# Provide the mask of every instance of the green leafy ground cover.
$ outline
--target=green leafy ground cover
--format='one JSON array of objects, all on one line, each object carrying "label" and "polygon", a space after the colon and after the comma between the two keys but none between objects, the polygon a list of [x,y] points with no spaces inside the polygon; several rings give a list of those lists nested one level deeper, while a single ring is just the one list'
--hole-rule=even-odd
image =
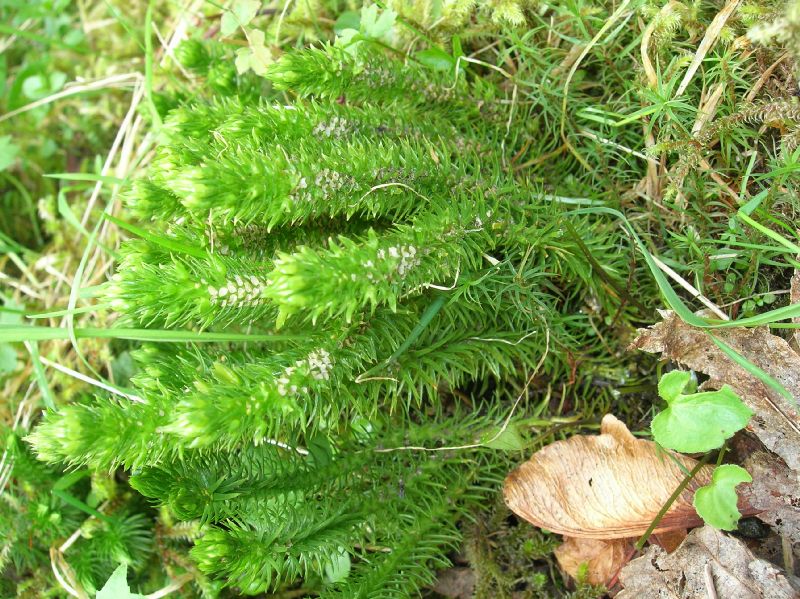
[{"label": "green leafy ground cover", "polygon": [[[166,590],[187,596],[273,591],[276,595],[405,596],[433,582],[435,570],[460,559],[478,573],[477,596],[601,596],[586,585],[572,592],[553,568],[551,537],[509,521],[496,500],[503,474],[542,444],[575,432],[593,430],[609,410],[643,432],[660,406],[656,391],[660,365],[624,351],[637,326],[652,324],[664,303],[687,312],[712,305],[726,317],[778,322],[799,248],[796,229],[797,126],[791,10],[781,4],[741,3],[728,15],[722,2],[398,3],[364,9],[348,3],[257,3],[180,7],[158,2],[134,7],[9,5],[4,41],[0,171],[3,182],[1,360],[7,444],[3,468],[2,540],[3,593],[38,596],[96,592],[122,562],[135,592]],[[355,286],[372,254],[381,251],[391,269]],[[721,474],[702,501],[713,502],[743,478]],[[692,395],[661,394],[671,404],[660,422],[674,418]],[[105,83],[59,98],[77,78]],[[298,55],[292,49],[337,40],[336,48]],[[306,384],[313,392],[291,400],[279,390]],[[300,459],[270,442],[303,448],[309,455]],[[374,452],[401,446],[448,451]],[[300,205],[286,199],[307,188],[310,197]],[[770,39],[768,23],[789,18]],[[176,30],[192,41],[171,44]]]}]

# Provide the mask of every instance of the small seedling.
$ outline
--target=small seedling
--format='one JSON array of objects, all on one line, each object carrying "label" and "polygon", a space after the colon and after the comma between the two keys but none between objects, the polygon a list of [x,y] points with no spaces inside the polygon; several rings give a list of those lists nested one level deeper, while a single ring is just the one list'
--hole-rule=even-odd
[{"label": "small seedling", "polygon": [[718,448],[738,431],[745,427],[753,412],[744,404],[731,387],[726,385],[717,391],[696,393],[696,384],[691,378],[690,373],[685,371],[674,371],[664,375],[658,385],[659,394],[669,405],[653,419],[651,428],[656,442],[667,448],[686,453],[706,452]]},{"label": "small seedling", "polygon": [[[688,371],[674,371],[663,375],[658,386],[659,394],[669,405],[653,419],[651,427],[655,441],[666,448],[687,453],[706,452],[722,447],[726,440],[745,427],[753,413],[727,384],[717,391],[696,393],[696,384]],[[734,465],[721,465],[714,470],[711,483],[697,490],[694,500],[694,505],[698,513],[708,525],[724,530],[733,530],[741,515],[737,508],[736,484],[753,481],[750,475],[741,467]]]}]

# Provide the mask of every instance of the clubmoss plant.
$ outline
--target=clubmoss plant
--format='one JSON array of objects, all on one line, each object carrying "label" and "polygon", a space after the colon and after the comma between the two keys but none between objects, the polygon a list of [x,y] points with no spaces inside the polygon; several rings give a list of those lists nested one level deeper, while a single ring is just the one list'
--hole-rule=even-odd
[{"label": "clubmoss plant", "polygon": [[[181,520],[202,524],[192,555],[201,573],[251,595],[301,583],[326,597],[406,597],[428,584],[460,537],[458,524],[495,492],[508,464],[496,441],[514,427],[504,415],[526,397],[521,385],[534,372],[556,376],[569,371],[576,356],[592,354],[597,332],[582,308],[587,294],[597,298],[597,310],[617,311],[628,258],[617,251],[601,268],[595,256],[623,244],[620,229],[550,202],[535,183],[513,175],[500,156],[519,149],[508,136],[510,114],[499,90],[477,78],[406,64],[363,42],[355,52],[331,45],[286,54],[268,73],[276,94],[269,102],[233,94],[173,111],[165,121],[162,146],[150,171],[129,193],[129,204],[150,229],[122,248],[123,260],[103,294],[126,326],[277,334],[273,341],[171,347],[145,345],[135,354],[140,368],[133,380],[140,401],[99,398],[50,412],[30,438],[41,458],[100,469],[130,468],[132,485]],[[456,396],[470,401],[469,416],[453,403]],[[485,392],[501,377],[512,383]],[[603,274],[587,268],[587,255]],[[459,389],[478,389],[471,399]]]}]

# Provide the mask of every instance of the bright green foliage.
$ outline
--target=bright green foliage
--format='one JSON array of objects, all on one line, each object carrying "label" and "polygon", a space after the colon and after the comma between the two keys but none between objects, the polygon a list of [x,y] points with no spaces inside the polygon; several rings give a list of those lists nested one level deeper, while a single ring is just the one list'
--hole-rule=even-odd
[{"label": "bright green foliage", "polygon": [[[574,360],[593,359],[600,329],[627,313],[619,301],[630,269],[622,231],[613,223],[568,212],[534,182],[514,175],[503,157],[525,152],[525,120],[516,120],[503,91],[484,80],[402,63],[363,40],[353,52],[334,46],[289,53],[269,69],[268,78],[282,94],[267,101],[236,93],[179,108],[168,114],[154,165],[128,194],[130,204],[150,230],[121,247],[122,261],[103,293],[126,325],[287,334],[282,342],[178,347],[144,346],[134,354],[140,369],[131,381],[141,401],[98,398],[49,412],[29,439],[43,459],[106,470],[121,466],[132,471],[131,484],[174,517],[201,527],[191,555],[203,575],[252,595],[302,583],[324,597],[408,597],[429,583],[460,539],[459,526],[496,491],[508,466],[508,452],[522,448],[526,441],[514,424],[497,437],[514,385],[538,366],[541,376],[567,377]],[[461,389],[476,390],[466,417],[448,397]],[[181,53],[189,64],[209,67],[201,47],[186,46]],[[594,323],[585,310],[587,295],[607,320]],[[470,450],[422,451],[478,443],[491,445]],[[352,565],[348,575],[330,576],[346,559]]]},{"label": "bright green foliage", "polygon": [[739,466],[731,464],[717,466],[713,473],[712,481],[709,485],[702,487],[696,491],[693,502],[698,513],[706,523],[716,528],[724,530],[735,530],[739,519],[741,515],[737,507],[738,498],[735,489],[738,484],[752,482],[752,478],[747,471]]},{"label": "bright green foliage", "polygon": [[4,449],[8,451],[6,460],[13,462],[13,470],[9,476],[9,486],[3,494],[0,510],[1,529],[7,533],[2,540],[2,560],[0,564],[4,571],[9,566],[17,571],[24,571],[35,566],[41,560],[45,559],[47,548],[60,536],[71,533],[81,521],[78,510],[57,500],[50,492],[58,477],[56,473],[37,462],[20,444],[16,436],[4,431],[6,436]]},{"label": "bright green foliage", "polygon": [[10,135],[5,135],[0,137],[0,172],[10,167],[15,161],[19,153],[20,149],[17,145],[14,144]]},{"label": "bright green foliage", "polygon": [[[138,489],[160,506],[159,552],[167,561],[193,543],[195,582],[212,596],[222,585],[251,592],[274,589],[342,597],[406,597],[428,583],[508,470],[506,452],[532,446],[527,427],[567,413],[593,417],[608,410],[611,393],[624,394],[616,408],[645,409],[650,397],[635,391],[637,373],[620,347],[632,324],[647,323],[658,292],[617,221],[569,211],[585,205],[621,210],[647,246],[718,305],[749,312],[788,285],[779,275],[795,254],[746,224],[736,211],[750,196],[760,202],[752,217],[788,233],[794,215],[798,110],[775,73],[759,82],[763,66],[777,62],[783,49],[741,52],[742,19],[763,20],[765,8],[743,3],[685,92],[674,95],[703,31],[725,2],[669,4],[673,13],[660,13],[664,3],[539,3],[524,1],[401,0],[388,2],[401,16],[395,21],[371,7],[349,25],[325,2],[289,2],[287,12],[254,17],[254,2],[228,3],[222,12],[227,43],[187,41],[174,52],[191,85],[152,94],[164,123],[149,171],[123,193],[147,234],[122,246],[116,275],[102,291],[122,325],[233,333],[287,333],[283,342],[141,347],[132,391],[143,401],[96,398],[50,411],[30,439],[43,459],[104,472],[123,466]],[[489,580],[482,596],[512,595],[522,572],[538,590],[540,573],[523,562],[508,570],[509,545],[501,548],[492,529],[475,569]],[[285,39],[302,30],[300,43],[333,37],[332,24],[358,28],[358,37],[273,59]],[[522,384],[544,355],[542,366],[517,408],[529,418],[496,435]],[[23,153],[1,176],[15,175],[39,137],[9,132]],[[743,106],[740,99],[760,85],[776,102]],[[379,451],[385,448],[471,446],[477,442],[489,447],[441,451]],[[34,94],[61,85],[56,76],[31,80],[26,89]],[[500,31],[475,13],[506,23],[527,21],[526,29]],[[89,551],[68,556],[77,570],[88,566],[95,556]],[[641,70],[643,49],[658,71],[652,82]],[[7,110],[20,106],[20,85],[8,94]],[[546,427],[536,444],[565,431]],[[539,557],[553,546],[549,536],[537,544]],[[652,26],[651,44],[643,48],[643,30]],[[107,571],[117,565],[118,551],[106,559]],[[237,62],[225,52],[238,43]]]},{"label": "bright green foliage", "polygon": [[[269,70],[268,76],[278,89],[291,90],[301,95],[332,99],[344,97],[351,101],[390,101],[400,98],[404,101],[418,106],[427,105],[434,108],[443,103],[455,103],[474,115],[476,111],[474,103],[466,101],[469,97],[460,95],[465,91],[463,78],[455,78],[453,73],[429,71],[418,65],[410,64],[398,70],[397,61],[377,49],[366,46],[359,46],[360,53],[366,60],[355,58],[341,47],[327,45],[319,49],[311,49],[287,55]],[[458,119],[458,113],[451,113]]]},{"label": "bright green foliage", "polygon": [[[86,149],[104,147],[109,139],[109,131],[118,111],[125,112],[120,97],[109,90],[107,97],[99,98],[96,104],[96,114],[103,114],[105,118],[98,119],[93,128],[82,131],[74,112],[74,103],[69,100],[57,105],[49,103],[21,113],[16,117],[0,122],[0,235],[9,235],[26,248],[42,248],[47,237],[47,232],[36,214],[41,207],[54,204],[59,188],[57,180],[44,178],[42,173],[66,171],[68,162],[64,147],[83,147],[86,154],[94,154]],[[3,2],[0,6],[0,25],[3,42],[0,54],[0,114],[5,116],[63,90],[64,86],[78,75],[87,79],[95,79],[96,56],[89,60],[88,46],[80,17],[81,10],[68,0],[32,0],[24,2]],[[80,150],[71,154],[72,162],[69,170],[84,170]],[[93,42],[106,43],[99,34]]]},{"label": "bright green foliage", "polygon": [[232,8],[224,12],[221,19],[221,26],[220,31],[223,36],[227,36],[233,33],[240,27],[244,27],[249,24],[255,16],[260,6],[259,0],[234,0]]},{"label": "bright green foliage", "polygon": [[[224,578],[247,593],[258,593],[301,576],[307,578],[319,577],[344,549],[359,561],[354,571],[360,582],[347,579],[330,591],[353,597],[347,589],[375,587],[376,596],[391,596],[391,592],[408,593],[414,588],[406,573],[431,559],[441,561],[441,550],[459,538],[455,530],[442,528],[444,522],[456,520],[465,500],[474,500],[487,491],[470,481],[497,482],[503,474],[483,457],[466,464],[461,456],[410,452],[374,453],[374,436],[336,448],[320,438],[310,440],[308,456],[291,449],[265,444],[225,453],[186,452],[182,461],[146,468],[132,478],[132,485],[145,495],[164,501],[179,518],[199,518],[210,526],[191,552],[203,573]],[[379,434],[386,444],[430,444],[443,436],[474,429],[476,422],[459,423],[455,419],[433,426],[418,426]],[[393,551],[387,564],[382,554],[370,555],[369,546],[392,547]],[[423,569],[416,575],[428,577]]]},{"label": "bright green foliage", "polygon": [[[69,550],[67,557],[76,579],[83,588],[91,590],[99,588],[119,562],[127,564],[140,573],[148,564],[153,548],[151,520],[140,497],[118,486],[113,480],[100,477],[89,479],[85,472],[64,474],[37,461],[13,433],[4,430],[4,450],[0,481],[3,486],[0,504],[0,529],[4,533],[0,543],[0,596],[14,596],[30,583],[34,584],[30,591],[45,593],[58,584],[50,577],[41,582],[25,581],[26,576],[35,576],[38,568],[50,572],[50,548],[59,546],[77,530],[81,533]],[[91,516],[90,512],[106,501],[103,521]]]},{"label": "bright green foliage", "polygon": [[414,21],[426,30],[436,26],[449,30],[460,31],[467,27],[470,20],[475,18],[475,12],[480,15],[479,21],[484,27],[490,19],[494,24],[500,24],[520,26],[526,24],[526,17],[541,7],[536,0],[391,0],[387,3],[405,17]]},{"label": "bright green foliage", "polygon": [[6,343],[0,343],[0,376],[14,371],[18,364],[17,353],[11,345]]},{"label": "bright green foliage", "polygon": [[[171,86],[158,90],[154,90],[153,100],[160,117],[164,118],[169,112],[184,105],[192,103],[199,97],[217,97],[217,93],[227,96],[233,94],[242,99],[254,100],[261,96],[261,84],[249,76],[243,76],[230,56],[225,44],[208,40],[189,39],[184,41],[174,49],[175,60],[184,72],[189,73],[195,85],[189,90],[183,88]],[[222,14],[233,18],[231,10]],[[250,48],[241,48],[242,52],[250,52]],[[245,14],[241,12],[240,17],[245,18]]]},{"label": "bright green foliage", "polygon": [[658,386],[659,394],[669,405],[654,417],[651,427],[655,441],[665,447],[678,451],[688,453],[704,452],[721,447],[724,441],[746,426],[753,413],[727,384],[718,391],[695,393],[696,385],[692,380],[690,373],[685,371],[673,371],[663,375]]}]

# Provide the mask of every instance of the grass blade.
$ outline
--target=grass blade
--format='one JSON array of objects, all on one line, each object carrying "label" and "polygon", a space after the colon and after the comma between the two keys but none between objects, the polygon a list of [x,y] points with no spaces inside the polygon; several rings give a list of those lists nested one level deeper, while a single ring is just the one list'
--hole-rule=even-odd
[{"label": "grass blade", "polygon": [[[183,330],[172,330],[129,328],[97,328],[90,327],[72,329],[75,338],[100,338],[121,339],[141,341],[179,343],[186,342],[252,342],[287,341],[299,339],[303,336],[291,335],[229,333],[202,332]],[[20,325],[0,325],[0,342],[28,342],[50,340],[62,340],[71,338],[69,328],[28,326]]]},{"label": "grass blade", "polygon": [[22,340],[31,357],[31,362],[34,373],[34,376],[42,396],[42,399],[46,407],[51,410],[56,410],[55,401],[49,386],[40,358],[36,341],[32,340]]},{"label": "grass blade", "polygon": [[110,214],[106,213],[105,218],[119,227],[139,237],[171,251],[185,254],[200,258],[206,258],[206,252],[202,249],[186,245],[172,239],[166,237],[153,234],[144,229],[117,218]]},{"label": "grass blade", "polygon": [[797,401],[791,394],[779,381],[763,370],[748,360],[719,338],[709,333],[712,340],[724,353],[738,365],[757,378],[766,385],[780,394],[792,403],[797,404]]}]

